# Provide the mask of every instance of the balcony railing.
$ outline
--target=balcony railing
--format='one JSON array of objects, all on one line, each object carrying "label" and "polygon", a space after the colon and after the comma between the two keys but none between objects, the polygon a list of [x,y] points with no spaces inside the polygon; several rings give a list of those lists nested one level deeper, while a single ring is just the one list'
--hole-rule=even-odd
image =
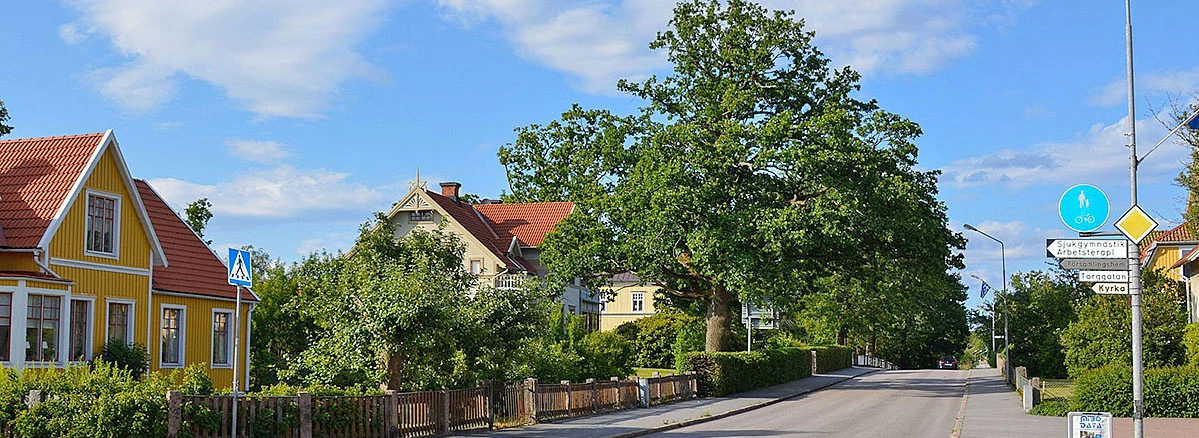
[{"label": "balcony railing", "polygon": [[522,274],[502,274],[494,277],[494,288],[501,290],[512,290],[521,288],[528,277]]}]

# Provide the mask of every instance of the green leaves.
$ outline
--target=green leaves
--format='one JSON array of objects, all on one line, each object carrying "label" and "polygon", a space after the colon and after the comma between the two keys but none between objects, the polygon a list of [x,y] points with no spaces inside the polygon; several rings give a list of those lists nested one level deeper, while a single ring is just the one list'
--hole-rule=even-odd
[{"label": "green leaves", "polygon": [[[622,117],[603,110],[588,110],[575,105],[556,122],[517,129],[517,138],[498,153],[514,192],[507,199],[523,201],[574,201],[578,207],[544,242],[542,259],[550,268],[553,285],[581,276],[597,287],[613,274],[631,271],[674,296],[710,303],[720,290],[731,291],[735,300],[771,299],[783,308],[793,308],[800,297],[815,292],[815,281],[835,274],[859,279],[872,289],[882,287],[872,267],[893,264],[898,272],[915,265],[918,281],[937,284],[938,297],[955,294],[956,288],[943,280],[948,269],[960,266],[961,236],[948,230],[944,206],[936,197],[936,172],[915,171],[917,124],[852,96],[858,89],[858,75],[850,69],[832,70],[800,22],[786,13],[770,13],[752,2],[694,1],[679,3],[669,27],[650,46],[664,51],[674,68],[668,76],[639,82],[621,81],[619,88],[646,102],[638,114]],[[731,318],[720,305],[710,321],[720,326],[707,339],[708,350],[724,348]]]}]

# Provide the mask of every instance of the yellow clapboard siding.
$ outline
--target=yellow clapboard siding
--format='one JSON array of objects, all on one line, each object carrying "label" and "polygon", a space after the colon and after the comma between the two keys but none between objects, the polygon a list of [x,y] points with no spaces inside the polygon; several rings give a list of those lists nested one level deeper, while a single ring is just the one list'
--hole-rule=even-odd
[{"label": "yellow clapboard siding", "polygon": [[1168,277],[1177,281],[1182,281],[1177,269],[1170,268],[1181,259],[1182,253],[1179,247],[1171,246],[1159,246],[1155,251],[1152,259],[1145,270],[1160,270],[1165,273]]},{"label": "yellow clapboard siding", "polygon": [[[150,269],[151,244],[145,232],[131,195],[126,186],[112,151],[110,150],[105,153],[84,185],[84,189],[73,202],[49,244],[50,257],[85,261],[89,262],[143,269]],[[88,189],[120,197],[117,258],[88,255],[85,250],[85,233]]]},{"label": "yellow clapboard siding", "polygon": [[38,272],[40,268],[34,261],[33,252],[5,252],[0,254],[0,271],[34,272]]},{"label": "yellow clapboard siding", "polygon": [[[233,310],[235,306],[235,302],[197,297],[188,297],[156,293],[154,297],[154,310],[156,314],[155,327],[160,329],[163,304],[186,306],[184,329],[183,361],[185,365],[204,363],[215,388],[224,389],[232,387],[233,372],[231,368],[221,368],[211,366],[212,349],[213,309]],[[240,383],[244,388],[246,339],[246,330],[248,326],[247,314],[250,304],[243,302],[241,312],[240,343],[239,347],[240,357],[239,367]],[[161,334],[156,334],[155,345],[150,348],[152,369],[156,370],[161,369]]]},{"label": "yellow clapboard siding", "polygon": [[147,321],[146,306],[150,280],[149,276],[112,272],[55,265],[54,269],[61,277],[75,281],[71,290],[72,296],[85,296],[94,298],[92,313],[92,342],[94,354],[100,354],[106,341],[107,313],[108,299],[133,300],[133,342],[145,345]]}]

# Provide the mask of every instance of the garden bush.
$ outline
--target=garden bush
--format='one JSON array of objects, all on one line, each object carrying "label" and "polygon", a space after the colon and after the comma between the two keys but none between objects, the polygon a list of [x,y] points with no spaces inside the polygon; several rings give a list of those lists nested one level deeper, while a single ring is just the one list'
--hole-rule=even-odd
[{"label": "garden bush", "polygon": [[851,367],[853,351],[849,348],[840,346],[814,346],[812,347],[803,347],[808,350],[816,351],[816,373],[822,373],[838,370]]},{"label": "garden bush", "polygon": [[621,324],[612,331],[621,336],[631,344],[633,351],[632,364],[637,367],[660,368],[670,368],[676,365],[673,347],[680,331],[689,324],[693,324],[696,318],[675,310],[667,310],[661,311],[650,316]]},{"label": "garden bush", "polygon": [[810,376],[811,372],[811,354],[809,349],[795,348],[771,349],[748,352],[698,352],[687,354],[682,371],[694,371],[697,375],[699,395],[710,396],[721,396],[792,381]]},{"label": "garden bush", "polygon": [[611,332],[592,332],[583,337],[580,343],[579,354],[583,359],[581,372],[581,378],[594,378],[598,380],[605,380],[610,377],[623,377],[632,374],[632,368],[630,364],[632,356],[632,350],[629,344],[622,337]]},{"label": "garden bush", "polygon": [[[1146,369],[1144,377],[1145,413],[1146,417],[1164,417],[1199,418],[1199,367],[1191,366]],[[1089,411],[1110,412],[1115,416],[1132,416],[1132,388],[1131,367],[1124,365],[1110,365],[1083,374],[1076,381],[1076,393],[1072,408],[1077,411]]]},{"label": "garden bush", "polygon": [[1049,401],[1045,401],[1035,406],[1030,412],[1035,415],[1064,417],[1071,411],[1069,402],[1062,400],[1051,400]]},{"label": "garden bush", "polygon": [[134,343],[126,343],[122,341],[115,340],[111,340],[106,343],[101,352],[94,360],[105,362],[115,365],[120,368],[125,369],[131,372],[135,378],[140,378],[145,375],[148,367],[149,358],[146,348],[140,344]]},{"label": "garden bush", "polygon": [[1191,323],[1186,326],[1184,332],[1183,341],[1185,352],[1185,360],[1187,365],[1199,366],[1199,323]]}]

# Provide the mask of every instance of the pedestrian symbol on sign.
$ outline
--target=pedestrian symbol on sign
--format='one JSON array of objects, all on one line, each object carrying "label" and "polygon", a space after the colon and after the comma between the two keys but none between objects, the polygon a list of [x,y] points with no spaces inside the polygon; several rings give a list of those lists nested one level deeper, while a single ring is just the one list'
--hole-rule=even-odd
[{"label": "pedestrian symbol on sign", "polygon": [[250,256],[250,252],[233,248],[229,248],[229,263],[228,280],[229,284],[247,287],[252,287],[252,274]]}]

